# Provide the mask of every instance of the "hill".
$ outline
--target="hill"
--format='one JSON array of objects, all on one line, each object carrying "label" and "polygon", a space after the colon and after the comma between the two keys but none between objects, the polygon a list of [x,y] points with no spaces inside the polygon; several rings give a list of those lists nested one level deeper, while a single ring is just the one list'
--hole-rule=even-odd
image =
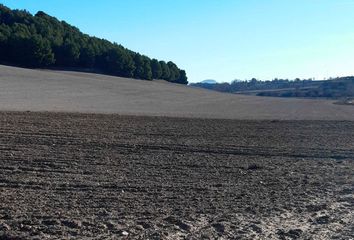
[{"label": "hill", "polygon": [[125,78],[88,73],[65,71],[34,70],[0,65],[0,95],[1,101],[0,110],[23,111],[49,111],[72,112],[103,113],[113,113],[135,115],[166,116],[210,118],[245,119],[288,119],[333,120],[354,120],[354,110],[353,106],[335,105],[333,101],[325,100],[278,98],[228,94],[182,85],[169,83],[165,81],[142,81]]},{"label": "hill", "polygon": [[213,85],[207,84],[203,82],[190,85],[194,86],[222,92],[235,93],[262,96],[285,97],[317,98],[339,99],[342,98],[354,98],[354,77],[342,77],[328,80],[316,81],[310,79],[308,80],[302,80],[298,79],[292,80],[277,79],[270,81],[262,81],[255,79],[248,81],[235,81],[230,84],[228,83],[217,83]]},{"label": "hill", "polygon": [[112,43],[104,39],[93,37],[83,33],[77,28],[55,18],[41,11],[34,15],[24,10],[12,10],[0,4],[0,61],[1,63],[34,68],[59,67],[81,68],[98,70],[107,74],[118,76],[149,80],[156,79],[163,79],[174,83],[187,84],[187,79],[186,72],[171,61],[167,62],[153,59],[130,50],[116,43]]},{"label": "hill", "polygon": [[208,79],[203,81],[200,83],[207,84],[216,84],[217,82],[217,81],[210,79]]}]

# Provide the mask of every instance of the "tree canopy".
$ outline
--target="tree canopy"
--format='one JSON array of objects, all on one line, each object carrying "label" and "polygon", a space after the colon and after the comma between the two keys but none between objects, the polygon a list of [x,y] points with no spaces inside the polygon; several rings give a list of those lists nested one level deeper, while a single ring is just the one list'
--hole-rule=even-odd
[{"label": "tree canopy", "polygon": [[25,10],[12,10],[1,4],[0,5],[0,62],[5,63],[28,67],[44,68],[49,66],[54,67],[68,67],[100,70],[101,72],[117,76],[148,80],[157,79],[163,79],[175,83],[186,84],[188,83],[186,74],[184,70],[178,68],[176,64],[172,62],[159,61],[125,48],[118,44],[82,33],[79,29],[55,18],[41,11],[34,15]]}]

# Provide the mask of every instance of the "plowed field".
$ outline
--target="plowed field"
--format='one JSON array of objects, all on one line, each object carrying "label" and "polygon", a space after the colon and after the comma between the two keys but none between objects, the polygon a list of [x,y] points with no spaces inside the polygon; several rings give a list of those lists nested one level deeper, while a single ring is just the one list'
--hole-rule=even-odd
[{"label": "plowed field", "polygon": [[264,121],[193,119],[154,117],[130,117],[115,115],[18,112],[1,112],[0,120],[0,239],[63,239],[67,238],[120,239],[294,239],[354,239],[354,122],[344,121]]}]

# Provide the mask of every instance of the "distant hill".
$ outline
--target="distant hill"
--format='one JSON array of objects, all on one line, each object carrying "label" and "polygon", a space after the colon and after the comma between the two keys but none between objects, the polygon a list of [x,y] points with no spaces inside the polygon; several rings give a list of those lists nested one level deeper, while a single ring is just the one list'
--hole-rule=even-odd
[{"label": "distant hill", "polygon": [[173,83],[188,84],[187,79],[186,72],[178,67],[175,63],[171,62],[159,61],[140,54],[125,48],[117,43],[112,43],[106,40],[84,34],[77,28],[55,18],[41,11],[34,15],[24,10],[11,10],[0,3],[0,63],[27,67],[42,68],[53,67],[62,68],[93,69],[99,72],[117,76],[132,78],[149,80],[156,79],[163,79]]},{"label": "distant hill", "polygon": [[312,80],[299,80],[301,79],[289,80],[277,79],[270,81],[262,81],[255,79],[247,81],[235,81],[231,83],[222,83],[208,84],[203,82],[199,83],[191,84],[192,86],[199,87],[222,92],[262,96],[283,97],[317,98],[328,98],[332,99],[347,98],[354,98],[354,77],[350,76],[351,77],[344,77],[327,80],[318,81]]},{"label": "distant hill", "polygon": [[217,82],[217,81],[210,79],[202,81],[199,83],[206,84],[216,84]]}]

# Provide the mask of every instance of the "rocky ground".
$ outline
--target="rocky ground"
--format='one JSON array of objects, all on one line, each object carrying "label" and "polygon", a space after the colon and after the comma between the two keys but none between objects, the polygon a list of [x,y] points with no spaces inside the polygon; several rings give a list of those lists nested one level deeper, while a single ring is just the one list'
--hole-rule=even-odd
[{"label": "rocky ground", "polygon": [[59,113],[1,112],[0,120],[0,239],[231,239],[354,239],[354,122],[338,121],[258,121],[216,120],[150,117],[132,117],[112,115],[69,114]]}]

